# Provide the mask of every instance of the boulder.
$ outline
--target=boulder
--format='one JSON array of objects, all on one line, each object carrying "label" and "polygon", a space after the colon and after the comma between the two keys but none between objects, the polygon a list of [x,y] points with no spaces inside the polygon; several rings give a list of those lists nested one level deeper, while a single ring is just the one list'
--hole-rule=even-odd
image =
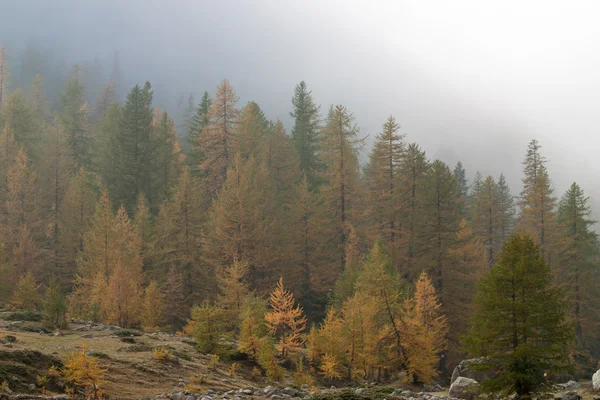
[{"label": "boulder", "polygon": [[582,398],[578,393],[574,391],[570,391],[563,394],[557,399],[562,400],[581,400]]},{"label": "boulder", "polygon": [[478,395],[478,382],[473,379],[459,376],[452,384],[449,391],[449,397],[454,398],[466,400],[474,400]]},{"label": "boulder", "polygon": [[576,382],[572,380],[569,381],[565,383],[556,385],[557,386],[562,390],[571,392],[573,391],[577,391],[579,388],[579,383]]},{"label": "boulder", "polygon": [[475,366],[485,361],[483,358],[479,358],[475,359],[469,359],[461,361],[454,369],[452,374],[451,381],[451,385],[459,377],[464,377],[472,379],[480,382],[484,380],[488,379],[492,377],[494,372],[491,370],[475,370]]},{"label": "boulder", "polygon": [[592,378],[592,382],[593,388],[595,391],[600,391],[600,368],[599,370],[595,372]]}]

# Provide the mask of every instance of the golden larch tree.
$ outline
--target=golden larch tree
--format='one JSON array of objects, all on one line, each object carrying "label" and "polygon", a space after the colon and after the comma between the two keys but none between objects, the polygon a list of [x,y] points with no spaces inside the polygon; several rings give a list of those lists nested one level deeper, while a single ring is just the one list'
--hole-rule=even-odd
[{"label": "golden larch tree", "polygon": [[285,289],[283,283],[283,278],[279,279],[277,286],[270,296],[270,304],[271,310],[265,314],[265,319],[269,331],[279,339],[277,347],[283,357],[287,357],[296,352],[303,346],[304,342],[302,334],[306,327],[306,319],[300,306],[295,305],[294,295]]}]

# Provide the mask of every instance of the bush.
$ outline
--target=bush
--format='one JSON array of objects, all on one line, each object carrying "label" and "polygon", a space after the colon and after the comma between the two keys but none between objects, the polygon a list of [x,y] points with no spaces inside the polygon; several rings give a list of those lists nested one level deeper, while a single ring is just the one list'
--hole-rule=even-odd
[{"label": "bush", "polygon": [[113,335],[120,337],[129,337],[133,336],[136,337],[142,336],[142,332],[132,329],[121,329],[114,332]]},{"label": "bush", "polygon": [[43,316],[40,312],[32,310],[18,310],[20,311],[9,312],[5,312],[0,314],[0,319],[3,319],[7,321],[23,321],[36,322],[41,321]]}]

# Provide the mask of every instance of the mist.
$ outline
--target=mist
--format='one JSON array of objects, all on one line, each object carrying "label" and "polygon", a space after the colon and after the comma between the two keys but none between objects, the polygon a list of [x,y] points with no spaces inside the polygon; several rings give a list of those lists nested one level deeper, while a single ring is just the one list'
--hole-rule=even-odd
[{"label": "mist", "polygon": [[[24,50],[36,48],[56,66],[96,62],[107,81],[112,69],[114,53],[118,51],[122,77],[121,97],[136,83],[152,82],[156,105],[173,112],[180,97],[193,93],[197,101],[205,90],[213,93],[220,80],[227,77],[240,97],[240,105],[254,99],[271,119],[279,119],[291,130],[290,102],[296,82],[306,81],[324,115],[330,104],[345,104],[354,114],[356,122],[370,143],[389,114],[396,116],[408,141],[417,141],[432,159],[439,158],[451,165],[461,160],[471,179],[476,171],[497,176],[503,172],[515,195],[521,189],[521,164],[528,142],[535,137],[541,144],[558,198],[575,179],[594,200],[600,198],[600,183],[595,179],[599,168],[595,165],[597,105],[600,100],[600,56],[594,51],[600,32],[596,19],[600,6],[590,1],[571,5],[555,2],[506,2],[494,4],[471,1],[452,2],[434,1],[409,2],[309,1],[127,1],[23,0],[3,3],[0,44],[7,48],[13,79],[31,79],[20,69]],[[48,93],[60,91],[47,77]],[[362,152],[365,161],[369,145]]]}]

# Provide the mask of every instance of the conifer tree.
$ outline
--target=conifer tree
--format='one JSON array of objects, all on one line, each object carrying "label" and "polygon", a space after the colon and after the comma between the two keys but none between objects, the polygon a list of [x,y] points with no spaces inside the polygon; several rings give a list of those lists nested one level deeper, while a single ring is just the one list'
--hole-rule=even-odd
[{"label": "conifer tree", "polygon": [[281,277],[276,288],[271,294],[270,299],[270,304],[271,310],[265,314],[265,320],[269,331],[279,339],[277,347],[283,357],[287,357],[299,350],[302,346],[304,342],[302,334],[306,327],[306,319],[300,306],[295,306],[295,302],[293,294],[285,289],[283,285],[283,280]]},{"label": "conifer tree", "polygon": [[359,128],[355,125],[353,115],[343,106],[339,105],[330,109],[327,124],[322,132],[323,144],[321,155],[323,163],[327,166],[327,170],[321,174],[324,184],[322,188],[325,211],[331,218],[328,235],[332,248],[332,253],[338,260],[334,269],[338,273],[344,270],[346,263],[346,241],[350,226],[358,222],[359,206],[359,175],[357,155],[365,140],[357,138]]},{"label": "conifer tree", "polygon": [[515,223],[516,207],[515,209],[514,198],[506,182],[504,175],[501,173],[498,183],[498,195],[500,206],[500,230],[499,234],[502,244],[506,241],[511,233]]},{"label": "conifer tree", "polygon": [[194,97],[193,93],[189,93],[186,103],[186,107],[183,113],[183,125],[181,131],[183,135],[187,134],[190,130],[192,124],[195,111]]},{"label": "conifer tree", "polygon": [[101,120],[105,118],[109,108],[113,105],[117,103],[115,87],[112,81],[107,84],[104,87],[98,95],[96,100],[95,107],[95,114],[97,119]]},{"label": "conifer tree", "polygon": [[498,373],[480,383],[484,393],[499,392],[505,395],[516,394],[517,398],[529,398],[533,395],[552,387],[546,377],[546,373],[556,371],[568,361],[568,343],[572,335],[565,316],[566,305],[563,292],[552,284],[552,275],[548,266],[543,260],[540,249],[529,236],[521,234],[511,236],[505,244],[499,257],[499,261],[481,280],[478,287],[471,329],[466,341],[467,350],[474,356],[485,357],[482,368],[492,368]]},{"label": "conifer tree", "polygon": [[147,202],[144,195],[140,194],[138,197],[133,224],[141,242],[141,254],[145,267],[151,256],[152,248],[154,238],[154,227],[152,221],[152,216]]},{"label": "conifer tree", "polygon": [[33,112],[36,117],[38,124],[42,124],[47,118],[49,113],[44,86],[44,78],[39,74],[37,74],[32,82],[31,87],[29,94],[29,99],[31,106]]},{"label": "conifer tree", "polygon": [[423,186],[425,175],[428,171],[429,165],[425,154],[416,143],[412,143],[407,148],[404,154],[400,167],[400,193],[399,195],[400,207],[403,210],[401,223],[403,227],[404,249],[406,264],[406,268],[402,275],[408,276],[413,273],[417,255],[420,251],[420,241],[417,234],[418,222],[418,217],[423,206],[423,200],[424,190]]},{"label": "conifer tree", "polygon": [[397,243],[400,230],[398,197],[396,192],[398,191],[399,171],[404,151],[403,135],[398,133],[399,126],[391,115],[383,126],[382,132],[377,135],[371,152],[369,156],[369,164],[366,170],[368,203],[367,214],[370,218],[370,240],[380,238],[390,251],[395,263],[396,259]]},{"label": "conifer tree", "polygon": [[26,273],[18,281],[14,289],[12,304],[15,307],[22,309],[38,309],[41,303],[41,298],[39,292],[39,286],[31,273]]},{"label": "conifer tree", "polygon": [[204,159],[204,155],[202,151],[202,137],[210,122],[210,109],[212,104],[212,100],[208,92],[205,91],[193,115],[186,138],[187,142],[186,151],[186,163],[194,175],[196,175],[200,173],[199,167]]},{"label": "conifer tree", "polygon": [[407,352],[407,372],[414,382],[429,382],[436,375],[439,356],[446,347],[446,336],[448,332],[448,322],[446,316],[442,312],[442,307],[431,281],[424,271],[416,282],[413,298],[407,301],[405,323],[404,346]]},{"label": "conifer tree", "polygon": [[8,93],[7,88],[9,73],[6,53],[4,47],[0,47],[0,105],[1,107],[4,100]]},{"label": "conifer tree", "polygon": [[266,135],[268,126],[268,122],[263,112],[256,102],[249,102],[241,111],[238,118],[234,135],[233,146],[233,152],[241,154],[243,161],[252,156],[256,157]]},{"label": "conifer tree", "polygon": [[160,205],[170,197],[170,192],[173,185],[177,180],[183,156],[179,147],[177,133],[174,128],[174,124],[166,112],[162,113],[156,108],[152,126],[152,136],[150,139],[150,150],[148,156],[152,160],[148,163],[148,167],[152,169],[149,173],[149,177],[150,181],[145,192],[152,209],[156,211]]},{"label": "conifer tree", "polygon": [[59,224],[62,228],[59,232],[61,252],[63,255],[64,276],[56,276],[66,289],[70,284],[76,269],[76,261],[79,254],[84,248],[84,236],[90,225],[90,221],[96,208],[98,185],[97,177],[83,169],[79,169],[70,179],[64,195],[63,204],[59,217]]},{"label": "conifer tree", "polygon": [[50,327],[63,328],[67,326],[66,318],[65,314],[67,309],[66,298],[61,288],[56,279],[51,279],[49,283],[46,287],[44,297],[42,301],[42,305],[44,314],[44,321],[46,325]]},{"label": "conifer tree", "polygon": [[[155,279],[159,279],[167,273],[169,267],[174,266],[177,272],[183,274],[182,280],[185,284],[182,294],[189,300],[188,306],[199,303],[204,300],[207,293],[207,280],[210,275],[201,261],[201,241],[206,216],[203,208],[202,198],[198,178],[192,177],[188,168],[184,168],[173,190],[173,194],[170,200],[161,206],[156,221],[155,243],[153,247],[153,262],[158,269],[152,273]],[[180,307],[182,303],[176,303],[175,307]]]},{"label": "conifer tree", "polygon": [[204,301],[200,306],[194,306],[191,311],[191,318],[185,328],[185,332],[190,334],[196,341],[196,346],[200,352],[205,353],[220,354],[226,351],[224,344],[221,341],[226,332],[226,326],[231,321],[227,321],[227,316],[220,307]]},{"label": "conifer tree", "polygon": [[459,227],[459,218],[457,200],[457,187],[452,173],[446,164],[436,159],[431,165],[424,180],[424,186],[422,222],[418,233],[422,242],[421,252],[418,256],[418,266],[421,270],[428,271],[441,298],[445,298],[445,292],[443,288],[446,273],[451,264],[450,250],[454,244]]},{"label": "conifer tree", "polygon": [[150,331],[154,331],[158,329],[163,322],[165,306],[163,293],[162,293],[158,284],[155,280],[152,280],[144,290],[142,309],[141,323],[145,330]]},{"label": "conifer tree", "polygon": [[307,178],[312,191],[320,185],[320,178],[318,174],[323,168],[322,160],[319,155],[320,149],[319,107],[314,102],[311,91],[308,90],[304,80],[295,86],[295,91],[292,100],[293,110],[290,114],[294,120],[294,124],[291,136],[300,160],[300,168],[302,172]]},{"label": "conifer tree", "polygon": [[0,132],[0,212],[0,220],[2,223],[6,223],[7,214],[5,208],[9,184],[8,173],[9,169],[19,150],[17,143],[15,141],[14,134],[10,126],[5,126]]},{"label": "conifer tree", "polygon": [[63,212],[65,195],[70,179],[70,173],[73,169],[73,161],[68,140],[61,122],[55,117],[54,123],[44,140],[43,153],[40,170],[41,192],[43,196],[42,205],[42,210],[46,228],[46,236],[50,253],[49,263],[58,274],[58,269],[65,261],[60,242],[60,233],[63,229],[61,217]]},{"label": "conifer tree", "polygon": [[500,201],[500,195],[498,191],[498,186],[493,177],[489,176],[481,183],[478,193],[477,198],[474,197],[474,209],[472,210],[474,230],[479,237],[482,244],[484,245],[488,267],[489,269],[496,263],[496,255],[501,247],[502,241],[501,231],[502,221],[502,205]]},{"label": "conifer tree", "polygon": [[458,195],[462,197],[465,201],[469,193],[468,192],[469,188],[468,181],[466,177],[466,172],[460,160],[456,165],[453,172],[457,183],[458,189]]},{"label": "conifer tree", "polygon": [[16,142],[19,146],[24,148],[30,158],[36,160],[37,159],[41,137],[35,115],[22,91],[17,89],[4,98],[0,112],[0,127],[4,128],[8,127],[14,136]]},{"label": "conifer tree", "polygon": [[261,349],[265,344],[265,338],[267,335],[267,329],[264,317],[267,311],[266,301],[258,296],[251,294],[245,298],[241,308],[241,312],[239,316],[239,330],[240,332],[238,340],[239,344],[238,350],[249,355],[252,359],[257,360],[260,354]]},{"label": "conifer tree", "polygon": [[90,164],[90,154],[91,140],[90,136],[89,115],[90,111],[86,98],[86,92],[83,83],[82,84],[75,73],[74,76],[68,81],[63,93],[61,95],[61,112],[60,114],[61,122],[67,136],[67,141],[72,152],[71,156],[76,166],[80,167],[89,168]]},{"label": "conifer tree", "polygon": [[558,243],[560,264],[558,272],[558,277],[566,291],[567,298],[570,302],[575,324],[575,337],[577,345],[584,346],[584,339],[594,340],[594,335],[590,333],[598,323],[597,312],[599,298],[595,289],[598,283],[594,270],[596,265],[598,246],[598,237],[592,226],[596,222],[590,219],[591,211],[589,204],[589,198],[585,196],[584,191],[574,182],[563,196],[559,204],[558,213],[559,239]]},{"label": "conifer tree", "polygon": [[244,281],[249,266],[244,262],[234,261],[232,265],[220,269],[217,274],[217,280],[219,284],[220,293],[217,299],[217,303],[223,310],[227,314],[229,323],[233,328],[237,326],[240,315],[245,299],[249,293],[247,285]]},{"label": "conifer tree", "polygon": [[213,204],[210,229],[212,233],[207,248],[208,256],[211,263],[217,269],[224,265],[229,265],[236,261],[248,263],[248,276],[250,287],[265,289],[273,273],[277,273],[278,266],[275,262],[279,256],[278,251],[273,251],[272,247],[276,245],[277,241],[271,234],[272,202],[268,196],[273,193],[268,189],[265,169],[261,166],[257,166],[255,161],[252,157],[243,163],[241,155],[237,154],[228,173],[221,192]]},{"label": "conifer tree", "polygon": [[151,182],[150,176],[153,170],[151,164],[151,138],[153,111],[151,107],[152,97],[151,85],[147,81],[143,89],[137,84],[128,94],[127,101],[123,107],[119,120],[118,134],[111,137],[110,150],[112,157],[113,167],[111,175],[107,177],[105,181],[117,205],[122,203],[129,212],[133,212],[139,194],[143,193],[148,196]]},{"label": "conifer tree", "polygon": [[209,115],[210,124],[203,130],[200,142],[199,149],[205,157],[200,165],[204,175],[204,189],[206,193],[205,201],[209,201],[214,198],[227,178],[227,172],[232,163],[235,154],[233,147],[233,138],[235,134],[239,112],[235,107],[239,98],[227,80],[223,80],[217,88],[215,99],[211,103]]},{"label": "conifer tree", "polygon": [[184,278],[183,274],[174,267],[172,265],[167,273],[165,292],[165,311],[166,321],[173,331],[182,327],[185,323],[188,310],[185,304],[185,295]]},{"label": "conifer tree", "polygon": [[520,224],[523,228],[527,229],[538,242],[547,260],[549,255],[548,243],[551,241],[550,235],[555,223],[555,213],[556,199],[553,195],[553,191],[545,165],[546,159],[541,155],[540,150],[541,147],[535,139],[529,143],[525,160],[522,162],[524,175],[520,203],[521,209],[520,220]]}]

